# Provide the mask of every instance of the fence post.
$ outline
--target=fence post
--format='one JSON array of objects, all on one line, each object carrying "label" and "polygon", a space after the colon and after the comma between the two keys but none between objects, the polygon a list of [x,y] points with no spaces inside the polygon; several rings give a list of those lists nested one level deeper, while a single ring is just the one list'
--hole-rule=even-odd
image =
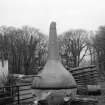
[{"label": "fence post", "polygon": [[20,104],[20,99],[19,90],[19,86],[17,86],[18,94],[17,99],[18,97],[18,105]]}]

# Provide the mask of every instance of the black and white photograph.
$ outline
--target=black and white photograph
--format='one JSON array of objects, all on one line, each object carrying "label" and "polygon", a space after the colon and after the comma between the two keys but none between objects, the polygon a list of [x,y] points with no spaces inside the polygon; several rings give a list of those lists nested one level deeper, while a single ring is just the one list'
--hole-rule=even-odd
[{"label": "black and white photograph", "polygon": [[0,0],[0,105],[105,105],[105,1],[103,0]]}]

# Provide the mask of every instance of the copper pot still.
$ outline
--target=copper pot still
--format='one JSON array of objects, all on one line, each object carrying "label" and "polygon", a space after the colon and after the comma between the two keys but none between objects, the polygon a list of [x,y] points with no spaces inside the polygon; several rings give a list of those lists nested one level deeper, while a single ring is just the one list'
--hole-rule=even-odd
[{"label": "copper pot still", "polygon": [[41,100],[47,100],[47,103],[50,105],[57,105],[75,96],[76,94],[77,89],[76,86],[76,82],[71,73],[66,70],[60,61],[59,52],[58,42],[56,28],[56,22],[51,22],[50,27],[49,35],[48,52],[48,56],[47,61],[43,70],[37,75],[39,77],[35,77],[32,84],[33,93],[35,97],[34,98],[34,102],[36,103]]}]

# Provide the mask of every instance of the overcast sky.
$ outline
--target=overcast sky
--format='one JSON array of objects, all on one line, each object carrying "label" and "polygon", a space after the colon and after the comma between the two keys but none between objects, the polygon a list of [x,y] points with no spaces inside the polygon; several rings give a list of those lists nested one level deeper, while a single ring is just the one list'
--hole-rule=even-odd
[{"label": "overcast sky", "polygon": [[0,26],[3,25],[21,27],[19,26],[27,25],[32,26],[39,29],[40,31],[46,33],[44,34],[48,34],[49,32],[49,25],[51,21],[56,21],[57,25],[58,33],[61,33],[70,29],[81,28],[88,30],[95,30],[101,25],[105,25],[105,0],[0,0]]}]

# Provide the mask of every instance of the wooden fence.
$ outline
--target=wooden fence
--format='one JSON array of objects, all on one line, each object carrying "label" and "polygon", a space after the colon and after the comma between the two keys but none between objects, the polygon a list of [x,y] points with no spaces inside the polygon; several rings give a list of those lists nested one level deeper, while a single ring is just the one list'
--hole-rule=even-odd
[{"label": "wooden fence", "polygon": [[25,102],[29,102],[33,101],[33,97],[32,92],[33,90],[31,88],[31,84],[27,84],[25,85],[9,86],[1,87],[0,98],[0,105],[1,105],[2,102],[2,105],[13,105],[10,103],[14,103],[12,104],[15,105],[15,104],[18,105],[20,105],[20,103]]},{"label": "wooden fence", "polygon": [[76,81],[78,86],[79,94],[85,94],[87,90],[87,86],[90,85],[98,85],[99,83],[99,75],[97,69],[95,65],[90,65],[92,66],[84,67],[79,67],[71,69],[70,71],[74,77]]},{"label": "wooden fence", "polygon": [[[96,84],[97,84],[98,80],[97,82],[98,74],[96,68],[97,67],[93,65],[93,66],[86,67],[82,67],[71,69],[70,71],[73,75],[76,81],[78,86],[81,88],[82,88],[82,92],[83,92],[83,88],[88,84],[93,84],[91,85]],[[14,104],[17,103],[18,105],[22,102],[30,102],[28,101],[32,102],[33,100],[33,94],[32,96],[33,90],[31,88],[31,84],[27,83],[28,84],[20,84],[15,86],[7,87],[2,87],[3,92],[5,93],[6,88],[10,88],[12,90],[11,93],[10,95],[9,93],[9,96],[1,98],[0,96],[0,101],[5,100],[7,99],[5,98],[10,98],[11,95],[11,100],[13,97],[13,100],[12,100]],[[28,76],[29,79],[31,76]],[[33,76],[32,77],[33,79]]]}]

